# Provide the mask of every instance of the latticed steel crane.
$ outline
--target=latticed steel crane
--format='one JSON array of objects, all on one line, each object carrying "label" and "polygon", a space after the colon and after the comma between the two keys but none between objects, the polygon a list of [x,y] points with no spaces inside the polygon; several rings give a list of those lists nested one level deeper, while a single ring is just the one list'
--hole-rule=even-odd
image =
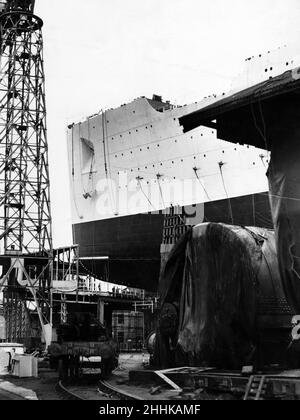
[{"label": "latticed steel crane", "polygon": [[27,11],[33,13],[34,11],[35,0],[9,0],[5,1],[1,1],[0,4],[1,12],[5,11],[18,10]]},{"label": "latticed steel crane", "polygon": [[34,14],[35,0],[9,0],[0,2],[0,211],[0,263],[3,267],[4,276],[0,280],[0,287],[6,285],[6,299],[8,339],[21,342],[24,336],[28,335],[25,330],[26,319],[25,312],[26,290],[32,292],[38,309],[38,313],[43,331],[45,324],[51,323],[51,271],[53,250],[52,243],[47,135],[46,120],[45,87],[43,56],[42,20]]}]

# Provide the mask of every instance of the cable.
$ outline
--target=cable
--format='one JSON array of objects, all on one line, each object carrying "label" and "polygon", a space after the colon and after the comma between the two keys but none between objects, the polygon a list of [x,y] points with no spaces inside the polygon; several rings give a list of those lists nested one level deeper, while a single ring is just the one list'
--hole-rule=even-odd
[{"label": "cable", "polygon": [[[150,199],[144,191],[142,187],[141,181],[144,179],[140,177],[138,177],[136,178],[138,182],[142,192],[145,197],[150,205],[151,205],[154,210],[154,211],[158,211],[154,206],[152,203]],[[165,205],[162,190],[160,186],[159,179],[158,177],[158,183],[160,190],[161,197],[163,202],[163,206],[164,206],[166,210],[167,208]],[[183,215],[177,214],[178,217],[185,226],[186,222],[182,216]],[[161,177],[160,173],[159,175],[158,173],[157,175]],[[171,207],[173,207],[172,205]]]},{"label": "cable", "polygon": [[[83,181],[83,175],[82,170],[83,172],[83,165],[81,160],[81,175],[80,180],[81,178],[81,184],[83,192],[84,193],[83,196],[85,199],[90,198],[91,198],[91,192],[89,192],[87,191]],[[79,125],[79,140],[82,142],[84,142],[85,139],[81,136],[81,122]],[[88,186],[86,187],[89,187],[89,182],[88,180]]]},{"label": "cable", "polygon": [[[259,126],[256,118],[254,109],[253,104],[252,102],[250,105],[251,112],[252,114],[255,127],[262,138],[264,141],[266,147],[267,144],[266,139],[264,134],[261,130]],[[267,146],[266,149],[267,150],[269,150]]]},{"label": "cable", "polygon": [[224,178],[223,173],[222,166],[223,168],[224,164],[223,162],[219,162],[219,167],[221,175],[223,185],[225,193],[227,197],[228,202],[229,212],[231,219],[232,224],[234,225],[233,210],[232,211],[231,199],[229,197],[226,187]]},{"label": "cable", "polygon": [[[253,103],[251,103],[251,111],[253,118],[255,127],[262,138],[267,152],[269,151],[270,153],[271,149],[268,142],[267,135],[267,128],[263,112],[262,104],[260,100],[258,102],[261,120],[263,125],[263,133],[261,130],[258,124],[255,114]],[[273,169],[273,162],[271,158],[269,167],[272,171]],[[262,163],[265,165],[263,166],[267,166],[264,163],[264,162]],[[263,160],[262,156],[261,154],[261,159]]]},{"label": "cable", "polygon": [[[72,170],[72,193],[73,200],[75,207],[77,215],[81,220],[83,219],[83,215],[80,214],[76,199],[75,179],[75,158],[73,163],[74,167]],[[74,155],[74,125],[72,128],[72,155]]]},{"label": "cable", "polygon": [[106,136],[104,122],[105,124],[105,111],[103,111],[102,114],[102,127],[103,141],[103,145],[104,161],[105,173],[108,180],[108,168],[107,163],[106,146]]},{"label": "cable", "polygon": [[[164,201],[163,193],[162,188],[160,183],[160,179],[162,176],[161,174],[157,174],[157,178],[160,192],[164,208],[167,209],[167,207]],[[185,226],[186,224],[186,220],[181,216],[183,215],[177,214],[178,217]],[[173,208],[173,205],[171,205],[170,208]]]},{"label": "cable", "polygon": [[263,137],[265,144],[267,150],[270,150],[268,143],[267,136],[267,132],[266,123],[264,118],[262,106],[261,101],[259,101],[258,104],[259,104],[259,108],[262,121],[263,125],[264,132]]},{"label": "cable", "polygon": [[267,217],[263,215],[259,212],[256,212],[256,215],[257,219],[261,220],[264,225],[273,225],[272,219],[268,219]]},{"label": "cable", "polygon": [[163,208],[165,209],[167,208],[165,203],[164,200],[162,189],[160,182],[160,178],[161,179],[163,175],[162,175],[158,173],[157,175],[156,173],[156,176],[159,188],[160,194],[162,200]]},{"label": "cable", "polygon": [[278,194],[266,193],[261,193],[261,194],[269,196],[276,198],[288,200],[295,201],[299,201],[300,203],[300,198],[296,198],[284,196],[276,195]]},{"label": "cable", "polygon": [[136,179],[138,183],[143,194],[147,200],[150,205],[151,207],[152,205],[153,210],[156,211],[158,210],[154,207],[154,206],[149,198],[144,191],[142,186],[141,181],[144,179],[140,177],[137,177]]},{"label": "cable", "polygon": [[264,167],[266,168],[267,167],[265,162],[264,161],[265,156],[262,154],[259,155],[259,156],[262,162]]},{"label": "cable", "polygon": [[193,169],[198,180],[203,190],[204,190],[209,201],[212,201],[209,195],[208,194],[208,193],[198,174],[198,172],[199,168],[194,167]]},{"label": "cable", "polygon": [[72,151],[71,150],[72,158],[72,176],[74,179],[75,173],[75,162],[74,145],[74,124],[71,129],[72,131],[72,141],[71,145]]},{"label": "cable", "polygon": [[117,203],[115,200],[114,194],[113,194],[110,182],[111,179],[112,181],[111,172],[111,168],[109,154],[108,146],[107,142],[108,136],[108,132],[106,118],[106,111],[102,111],[102,122],[103,144],[104,162],[105,168],[105,172],[108,185],[109,194],[111,207],[112,210],[115,209],[115,215],[117,215],[118,214],[117,209]]},{"label": "cable", "polygon": [[93,145],[91,147],[90,143],[92,143],[90,139],[91,139],[90,132],[90,120],[89,118],[87,122],[88,124],[88,140],[89,144],[86,145],[89,147],[89,148],[92,155],[88,181],[88,188],[89,192],[86,193],[87,198],[92,198],[92,194],[94,193],[94,187],[93,170],[95,159],[95,151]]}]

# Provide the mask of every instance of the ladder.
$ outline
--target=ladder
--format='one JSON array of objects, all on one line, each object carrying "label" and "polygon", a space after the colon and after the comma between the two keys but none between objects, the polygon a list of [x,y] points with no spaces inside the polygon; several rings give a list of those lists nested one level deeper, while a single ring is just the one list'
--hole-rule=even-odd
[{"label": "ladder", "polygon": [[262,375],[252,375],[249,379],[243,400],[263,400],[264,394],[265,396],[267,382],[266,381],[266,376]]}]

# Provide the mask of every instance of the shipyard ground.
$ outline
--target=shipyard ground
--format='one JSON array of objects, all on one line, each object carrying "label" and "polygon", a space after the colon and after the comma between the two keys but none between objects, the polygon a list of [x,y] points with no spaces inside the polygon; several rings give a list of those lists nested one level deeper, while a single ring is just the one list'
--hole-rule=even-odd
[{"label": "shipyard ground", "polygon": [[[202,391],[200,392],[187,388],[180,391],[173,390],[168,386],[161,385],[157,386],[154,382],[138,383],[131,383],[129,380],[129,371],[144,371],[144,364],[147,359],[147,355],[134,353],[132,354],[121,354],[119,366],[108,380],[99,385],[99,376],[95,371],[91,370],[85,372],[85,379],[69,383],[64,380],[64,385],[67,391],[84,400],[91,400],[108,401],[126,399],[149,401],[154,400],[212,400],[237,399],[228,393],[209,394]],[[39,369],[39,377],[27,379],[12,377],[8,375],[3,371],[0,374],[0,399],[26,399],[51,400],[72,399],[58,391],[58,384],[59,380],[57,372],[44,367]]]},{"label": "shipyard ground", "polygon": [[30,401],[38,400],[37,394],[33,390],[29,381],[25,381],[17,383],[9,377],[4,376],[0,376],[0,400],[32,400]]},{"label": "shipyard ground", "polygon": [[[145,354],[131,353],[120,354],[119,366],[106,381],[100,380],[100,370],[85,369],[83,377],[76,380],[69,380],[59,381],[57,372],[46,367],[44,362],[40,365],[38,378],[23,379],[9,376],[3,369],[0,373],[0,400],[22,399],[33,400],[84,400],[103,401],[107,402],[117,400],[164,401],[176,401],[231,400],[239,400],[244,399],[245,392],[249,378],[238,373],[203,369],[199,368],[181,368],[175,371],[170,371],[165,375],[171,380],[168,384],[153,371],[145,369],[145,365],[149,356]],[[272,390],[271,394],[262,395],[258,398],[246,398],[250,399],[271,399],[300,400],[300,370],[294,371],[281,372],[275,375],[268,375],[268,385]],[[173,388],[171,382],[179,384],[178,390]]]},{"label": "shipyard ground", "polygon": [[14,394],[4,391],[0,391],[0,401],[4,401],[17,400],[22,400],[24,399]]}]

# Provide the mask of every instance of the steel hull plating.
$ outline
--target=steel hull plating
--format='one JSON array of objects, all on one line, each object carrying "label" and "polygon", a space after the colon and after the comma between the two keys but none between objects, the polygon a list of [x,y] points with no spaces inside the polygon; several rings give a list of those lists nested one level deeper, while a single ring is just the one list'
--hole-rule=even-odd
[{"label": "steel hull plating", "polygon": [[[129,216],[78,224],[73,225],[74,241],[80,244],[80,255],[83,259],[81,264],[81,268],[100,278],[108,274],[110,282],[155,291],[157,287],[160,269],[160,247],[162,242],[164,214],[141,214],[139,215]],[[270,211],[268,193],[259,194],[235,198],[230,200],[224,200],[205,204],[201,218],[198,222],[208,221],[215,222],[232,223],[244,226],[254,225],[268,228],[272,228],[272,223]],[[194,215],[190,214],[190,224],[197,224],[192,222]],[[231,218],[230,204],[232,210],[233,222]],[[106,256],[110,259],[98,259]]]}]

